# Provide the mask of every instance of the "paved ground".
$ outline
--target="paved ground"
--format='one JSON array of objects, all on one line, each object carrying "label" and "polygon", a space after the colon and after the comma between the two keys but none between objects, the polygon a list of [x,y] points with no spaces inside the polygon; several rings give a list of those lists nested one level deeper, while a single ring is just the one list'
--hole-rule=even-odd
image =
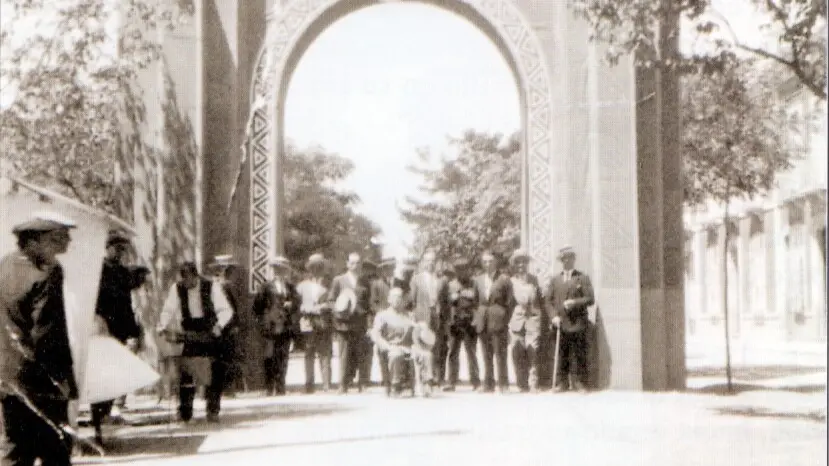
[{"label": "paved ground", "polygon": [[548,464],[595,465],[782,465],[789,466],[826,464],[827,433],[826,422],[825,371],[782,379],[736,383],[741,393],[731,396],[717,396],[721,380],[711,378],[688,381],[691,392],[659,394],[608,391],[588,394],[475,394],[466,389],[455,394],[440,394],[432,399],[387,399],[377,387],[362,395],[291,395],[279,398],[246,397],[226,400],[221,425],[209,425],[199,421],[185,427],[166,423],[166,412],[148,401],[134,403],[135,417],[144,419],[148,426],[120,428],[107,458],[78,457],[75,464],[194,465],[224,464],[393,465],[543,465]]}]

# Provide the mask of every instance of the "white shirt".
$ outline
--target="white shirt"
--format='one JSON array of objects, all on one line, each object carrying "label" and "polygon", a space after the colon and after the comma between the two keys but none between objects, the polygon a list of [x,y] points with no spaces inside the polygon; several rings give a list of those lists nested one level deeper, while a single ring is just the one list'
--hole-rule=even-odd
[{"label": "white shirt", "polygon": [[493,277],[488,273],[487,272],[484,276],[485,296],[486,299],[488,300],[490,296],[491,290],[493,283]]},{"label": "white shirt", "polygon": [[565,270],[561,273],[563,273],[563,277],[565,282],[569,282],[572,279],[573,269],[569,269],[571,270]]},{"label": "white shirt", "polygon": [[[157,329],[159,332],[167,330],[172,331],[180,331],[182,327],[181,305],[176,284],[170,288],[161,313]],[[211,286],[211,299],[213,303],[218,325],[222,328],[229,322],[233,315],[232,309],[223,290],[221,285],[214,282]],[[200,285],[187,290],[188,301],[190,314],[194,318],[200,318],[204,316],[201,300]]]}]

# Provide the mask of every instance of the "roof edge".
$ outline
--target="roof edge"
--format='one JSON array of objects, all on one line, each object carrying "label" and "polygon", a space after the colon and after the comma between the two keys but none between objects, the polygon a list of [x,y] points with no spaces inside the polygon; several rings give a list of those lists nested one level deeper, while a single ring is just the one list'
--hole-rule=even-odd
[{"label": "roof edge", "polygon": [[27,189],[39,195],[68,204],[78,209],[105,219],[133,235],[137,234],[135,228],[124,220],[114,215],[97,208],[90,206],[79,201],[42,187],[36,185],[17,177],[6,174],[0,174],[0,178],[5,177],[11,182]]}]

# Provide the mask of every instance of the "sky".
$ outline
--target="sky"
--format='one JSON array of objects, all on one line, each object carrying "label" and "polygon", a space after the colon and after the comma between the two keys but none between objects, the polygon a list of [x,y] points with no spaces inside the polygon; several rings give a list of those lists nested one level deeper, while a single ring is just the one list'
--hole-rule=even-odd
[{"label": "sky", "polygon": [[461,17],[431,6],[407,3],[373,6],[350,14],[336,22],[316,39],[299,63],[289,87],[286,105],[286,136],[300,146],[319,145],[355,162],[355,171],[341,186],[355,191],[363,201],[357,208],[382,228],[389,255],[400,254],[403,243],[412,241],[412,229],[399,217],[396,204],[418,194],[419,177],[407,172],[406,166],[417,161],[417,148],[429,148],[436,154],[447,153],[446,135],[458,136],[468,129],[508,134],[520,129],[519,94],[513,76],[500,53],[484,34]]}]

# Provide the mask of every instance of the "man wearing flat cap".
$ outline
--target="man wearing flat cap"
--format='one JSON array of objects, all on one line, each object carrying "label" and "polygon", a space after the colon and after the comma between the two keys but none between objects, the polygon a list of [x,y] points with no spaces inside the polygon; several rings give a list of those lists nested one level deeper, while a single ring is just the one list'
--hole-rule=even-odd
[{"label": "man wearing flat cap", "polygon": [[315,389],[315,359],[319,359],[320,371],[322,376],[323,390],[327,392],[331,389],[332,370],[331,366],[332,350],[332,321],[331,310],[326,300],[328,289],[324,278],[327,262],[323,255],[318,252],[310,256],[306,262],[305,268],[309,276],[297,285],[297,291],[300,297],[300,329],[305,346],[305,393],[313,393]]},{"label": "man wearing flat cap", "polygon": [[459,258],[453,261],[451,269],[453,277],[441,288],[440,305],[442,309],[448,309],[444,332],[448,335],[448,383],[442,390],[447,391],[455,391],[459,375],[459,357],[462,345],[465,349],[470,381],[474,391],[480,387],[480,381],[477,360],[477,333],[473,324],[475,314],[479,305],[479,296],[474,281],[471,277],[469,260]]},{"label": "man wearing flat cap", "polygon": [[[362,274],[362,259],[358,253],[350,253],[346,262],[347,272],[334,277],[327,299],[333,311],[334,328],[338,346],[339,368],[339,384],[338,393],[343,394],[347,393],[355,373],[362,339],[368,333],[366,315],[370,308],[370,284]],[[360,391],[363,386],[357,386]]]},{"label": "man wearing flat cap", "polygon": [[539,391],[539,368],[540,362],[538,356],[544,315],[541,291],[537,277],[529,273],[528,268],[530,257],[524,249],[518,249],[510,256],[510,264],[512,268],[511,288],[512,292],[512,313],[508,326],[511,334],[513,362],[516,378],[516,384],[521,392],[535,391]]},{"label": "man wearing flat cap", "polygon": [[575,251],[570,247],[565,247],[559,250],[558,258],[562,265],[562,271],[551,278],[547,287],[545,299],[546,309],[550,317],[553,328],[558,327],[560,332],[558,371],[556,375],[556,393],[570,390],[569,378],[572,370],[573,376],[572,388],[581,393],[586,391],[588,371],[587,361],[588,347],[587,337],[588,321],[588,307],[594,304],[594,294],[589,275],[574,268],[576,257]]},{"label": "man wearing flat cap", "polygon": [[0,259],[0,394],[6,438],[4,465],[34,465],[38,459],[45,465],[67,466],[71,464],[72,439],[66,429],[69,424],[69,402],[78,398],[68,333],[63,292],[64,276],[62,267],[55,257],[66,252],[71,240],[69,231],[76,224],[55,214],[41,213],[28,221],[14,227],[12,231],[17,238],[18,251],[13,252]]},{"label": "man wearing flat cap", "polygon": [[495,369],[497,369],[497,384],[499,392],[503,393],[508,391],[509,381],[507,361],[509,334],[507,325],[511,315],[512,290],[509,275],[502,269],[502,265],[494,253],[486,250],[481,257],[481,264],[484,270],[475,280],[479,297],[479,309],[475,317],[475,327],[482,345],[484,365],[484,382],[483,391],[488,392],[494,391],[496,383]]},{"label": "man wearing flat cap", "polygon": [[184,422],[189,422],[193,415],[193,404],[197,386],[207,387],[207,422],[218,422],[221,398],[221,391],[212,390],[212,366],[217,354],[217,345],[224,329],[233,317],[233,310],[221,286],[208,279],[201,276],[194,262],[187,261],[181,264],[178,269],[180,280],[171,287],[162,309],[157,328],[159,334],[170,342],[183,343],[179,368],[179,419]]},{"label": "man wearing flat cap", "polygon": [[[107,333],[134,352],[138,349],[138,342],[141,336],[141,329],[134,311],[132,299],[132,292],[143,285],[150,272],[146,267],[127,266],[125,262],[131,243],[126,233],[111,229],[108,233],[106,244],[106,254],[103,262],[96,305],[96,318],[100,332]],[[121,415],[120,410],[125,407],[126,397],[120,397],[114,407],[115,400],[91,404],[91,417],[96,437],[96,442],[103,444],[101,424],[109,415],[118,419]]]},{"label": "man wearing flat cap", "polygon": [[260,329],[265,340],[264,359],[264,367],[266,391],[269,396],[277,395],[281,396],[286,393],[286,380],[290,351],[290,344],[292,340],[299,332],[299,308],[301,299],[294,286],[288,279],[291,269],[289,260],[281,255],[270,260],[273,268],[273,279],[264,285],[254,298],[252,312],[260,319]]}]

